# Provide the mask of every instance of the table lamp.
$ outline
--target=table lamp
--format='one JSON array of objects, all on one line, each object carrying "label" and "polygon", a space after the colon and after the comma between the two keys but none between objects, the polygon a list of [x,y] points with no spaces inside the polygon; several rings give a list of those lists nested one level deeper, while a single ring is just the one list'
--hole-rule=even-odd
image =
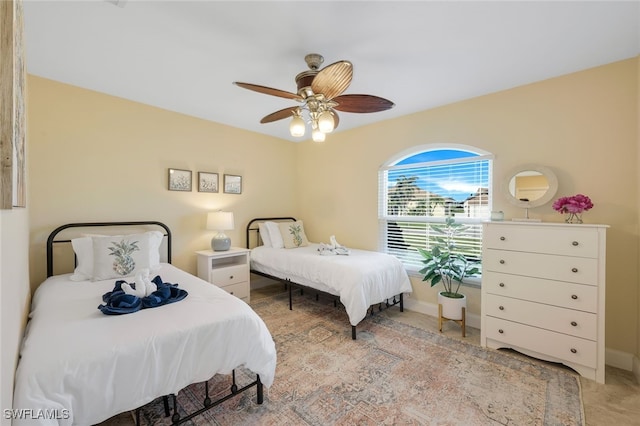
[{"label": "table lamp", "polygon": [[207,229],[219,231],[211,240],[211,247],[213,251],[226,251],[230,249],[231,245],[230,238],[223,231],[234,229],[234,217],[232,212],[217,211],[208,213],[207,222]]}]

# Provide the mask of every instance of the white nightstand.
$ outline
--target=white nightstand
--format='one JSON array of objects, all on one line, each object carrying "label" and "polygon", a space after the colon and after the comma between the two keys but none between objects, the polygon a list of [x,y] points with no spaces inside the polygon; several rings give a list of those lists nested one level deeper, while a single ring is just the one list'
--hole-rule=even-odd
[{"label": "white nightstand", "polygon": [[197,251],[197,276],[221,288],[231,294],[249,303],[250,299],[250,278],[249,249],[239,248],[232,247],[229,251],[215,251],[209,250]]}]

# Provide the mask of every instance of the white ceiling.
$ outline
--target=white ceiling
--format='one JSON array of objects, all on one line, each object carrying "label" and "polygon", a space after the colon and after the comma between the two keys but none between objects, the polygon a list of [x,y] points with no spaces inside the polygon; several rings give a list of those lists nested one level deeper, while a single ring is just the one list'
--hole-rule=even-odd
[{"label": "white ceiling", "polygon": [[288,120],[259,125],[261,117],[297,103],[293,101],[254,92],[231,85],[236,80],[296,92],[295,75],[307,68],[303,57],[310,52],[324,54],[325,66],[340,60],[350,60],[354,66],[354,80],[345,93],[374,94],[394,101],[396,106],[389,111],[367,114],[340,113],[340,131],[608,63],[638,55],[640,10],[638,1],[555,1],[551,2],[531,1],[466,2],[456,1],[135,1],[88,1],[24,0],[26,57],[28,73],[177,112],[289,140]]}]

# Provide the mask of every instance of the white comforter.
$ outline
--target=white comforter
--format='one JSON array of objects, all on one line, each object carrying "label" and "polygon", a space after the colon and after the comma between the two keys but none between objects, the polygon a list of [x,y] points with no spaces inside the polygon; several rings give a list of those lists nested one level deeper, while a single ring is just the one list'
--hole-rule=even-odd
[{"label": "white comforter", "polygon": [[[174,283],[189,293],[184,300],[163,306],[117,316],[105,316],[97,308],[104,293],[113,289],[116,280],[71,282],[68,274],[51,277],[42,284],[34,295],[30,317],[16,374],[14,409],[27,411],[22,417],[42,417],[36,420],[14,421],[13,425],[38,424],[88,425],[98,423],[119,413],[139,407],[160,396],[175,393],[189,384],[207,380],[218,373],[227,374],[242,364],[259,375],[263,384],[270,387],[274,379],[276,360],[275,344],[263,321],[247,304],[213,285],[168,264],[164,264],[158,273],[164,282]],[[57,420],[46,420],[53,413]]]},{"label": "white comforter", "polygon": [[412,289],[408,276],[401,262],[393,256],[377,252],[351,249],[349,255],[320,255],[318,251],[319,244],[312,244],[308,246],[291,249],[278,249],[260,246],[251,250],[251,269],[288,280],[339,296],[342,303],[345,307],[351,324],[355,326],[366,317],[367,311],[371,305],[382,302],[401,293],[410,293]]}]

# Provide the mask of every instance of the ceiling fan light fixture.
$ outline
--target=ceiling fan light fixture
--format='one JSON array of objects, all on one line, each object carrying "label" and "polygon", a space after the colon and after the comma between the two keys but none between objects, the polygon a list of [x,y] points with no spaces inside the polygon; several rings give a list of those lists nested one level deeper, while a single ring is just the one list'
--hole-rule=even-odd
[{"label": "ceiling fan light fixture", "polygon": [[295,114],[290,123],[290,127],[289,128],[291,136],[296,137],[300,137],[304,136],[305,132],[306,125],[304,119],[300,116],[299,112]]},{"label": "ceiling fan light fixture", "polygon": [[318,126],[319,130],[323,133],[329,133],[333,131],[335,125],[333,116],[331,112],[326,110],[319,115],[318,120]]},{"label": "ceiling fan light fixture", "polygon": [[315,142],[324,142],[326,137],[325,133],[324,133],[318,129],[314,129],[312,132],[312,140]]},{"label": "ceiling fan light fixture", "polygon": [[[394,103],[378,96],[362,94],[343,94],[350,84],[353,77],[353,66],[351,62],[344,60],[339,61],[320,69],[324,59],[320,54],[311,53],[305,57],[309,69],[297,74],[295,78],[297,89],[297,93],[290,92],[260,85],[240,82],[233,83],[242,88],[269,95],[298,101],[302,105],[285,108],[269,114],[261,119],[260,123],[269,123],[293,116],[289,126],[291,137],[304,137],[306,130],[306,124],[310,124],[312,140],[318,142],[323,142],[327,134],[333,132],[338,127],[341,120],[337,111],[353,113],[368,113],[384,111],[393,107]],[[125,0],[108,0],[112,1],[127,1]]]}]

